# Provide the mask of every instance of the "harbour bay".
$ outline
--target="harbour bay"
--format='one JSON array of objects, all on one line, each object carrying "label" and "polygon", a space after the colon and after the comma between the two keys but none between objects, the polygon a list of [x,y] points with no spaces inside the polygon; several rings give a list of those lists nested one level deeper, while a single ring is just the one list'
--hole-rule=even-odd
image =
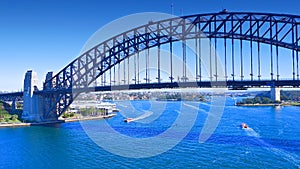
[{"label": "harbour bay", "polygon": [[[207,141],[203,143],[199,143],[199,135],[208,114],[210,106],[209,103],[170,101],[162,102],[140,101],[118,101],[117,104],[121,112],[111,119],[56,124],[54,125],[36,126],[20,128],[6,128],[0,129],[0,151],[1,155],[0,164],[0,168],[113,168],[170,168],[174,167],[185,168],[238,168],[242,167],[253,168],[299,168],[300,162],[300,137],[299,132],[300,130],[298,113],[300,108],[292,106],[276,109],[272,107],[262,107],[258,108],[246,107],[235,107],[233,99],[228,97],[222,118],[216,130]],[[82,126],[91,125],[101,126],[108,123],[116,132],[135,138],[142,138],[153,137],[162,133],[172,126],[178,115],[178,110],[182,106],[195,110],[199,107],[197,118],[193,127],[180,143],[170,150],[156,156],[145,158],[128,158],[113,154],[107,151],[102,147],[97,145],[87,134]],[[147,118],[129,123],[123,121],[124,117],[121,113],[132,109],[136,110],[135,114],[138,115],[138,112],[147,111],[158,112],[163,104],[165,108],[163,113],[156,119],[147,122]],[[240,127],[241,122],[246,122],[250,128],[246,130]],[[173,139],[177,137],[175,133],[166,139]],[[134,150],[135,145],[126,145]],[[189,117],[189,112],[179,112],[184,113]],[[107,133],[107,138],[109,139],[111,133]],[[119,144],[124,144],[121,139]],[[183,128],[186,126],[179,126]]]}]

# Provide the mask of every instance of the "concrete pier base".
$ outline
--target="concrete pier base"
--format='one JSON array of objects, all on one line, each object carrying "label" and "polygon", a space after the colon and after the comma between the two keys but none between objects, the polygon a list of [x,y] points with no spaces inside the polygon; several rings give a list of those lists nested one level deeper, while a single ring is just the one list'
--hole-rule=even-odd
[{"label": "concrete pier base", "polygon": [[276,101],[280,102],[281,101],[280,96],[280,88],[278,87],[271,87],[271,99],[272,101]]}]

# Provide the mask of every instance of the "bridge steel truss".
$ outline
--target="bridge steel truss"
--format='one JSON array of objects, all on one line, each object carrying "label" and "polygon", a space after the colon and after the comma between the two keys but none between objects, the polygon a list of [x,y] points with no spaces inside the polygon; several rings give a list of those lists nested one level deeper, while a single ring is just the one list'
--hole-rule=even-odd
[{"label": "bridge steel truss", "polygon": [[23,92],[16,92],[12,93],[0,93],[0,100],[3,101],[23,101]]},{"label": "bridge steel truss", "polygon": [[[269,82],[280,81],[279,48],[287,49],[291,51],[292,65],[291,64],[292,74],[290,78],[298,84],[299,76],[299,52],[300,48],[299,44],[300,38],[300,16],[266,13],[221,12],[219,13],[201,14],[188,16],[178,17],[152,22],[119,34],[99,44],[87,51],[77,58],[64,68],[51,79],[44,83],[44,89],[38,92],[41,96],[50,98],[47,104],[51,105],[45,111],[45,120],[53,113],[58,117],[66,110],[79,93],[83,92],[93,84],[97,78],[102,77],[108,72],[113,72],[115,78],[115,67],[131,56],[139,55],[140,52],[156,47],[160,50],[161,45],[169,45],[171,68],[169,80],[166,84],[171,84],[175,83],[172,73],[174,68],[172,61],[173,43],[179,41],[184,41],[195,39],[196,43],[196,67],[195,69],[196,81],[199,87],[207,87],[201,84],[206,84],[202,78],[201,58],[200,39],[207,38],[216,49],[218,44],[217,39],[223,39],[225,60],[223,64],[223,68],[218,67],[217,64],[212,63],[212,56],[210,53],[210,61],[209,72],[210,80],[207,82],[217,82],[225,79],[225,81],[228,85],[243,84],[245,76],[249,76],[248,85],[261,80],[262,58],[260,51],[261,44],[266,44],[270,46],[270,66],[269,70],[270,76]],[[243,53],[243,42],[246,41],[250,43],[250,63],[246,63]],[[111,89],[116,80],[110,78],[108,85],[104,84],[102,88]],[[158,84],[162,83],[160,70],[161,64],[158,59],[158,75],[157,73]],[[139,75],[138,77],[135,72],[134,84],[130,84],[128,76],[128,84],[133,85],[140,85]],[[183,42],[183,62],[186,63],[186,46]],[[236,55],[235,46],[240,48],[240,58],[238,61]],[[183,83],[187,82],[185,66],[183,66]],[[250,71],[249,75],[245,75],[244,68],[247,65]],[[144,85],[151,84],[149,78],[149,71]],[[216,74],[218,69],[224,69],[224,74],[220,75]],[[125,67],[124,69],[124,82],[125,84]],[[239,79],[236,77],[239,69]],[[220,83],[214,83],[217,88]],[[160,54],[158,51],[158,58],[160,58]],[[238,68],[235,67],[239,61]],[[227,56],[230,51],[231,56]],[[236,41],[240,41],[239,45]],[[254,53],[254,45],[256,50]]]}]

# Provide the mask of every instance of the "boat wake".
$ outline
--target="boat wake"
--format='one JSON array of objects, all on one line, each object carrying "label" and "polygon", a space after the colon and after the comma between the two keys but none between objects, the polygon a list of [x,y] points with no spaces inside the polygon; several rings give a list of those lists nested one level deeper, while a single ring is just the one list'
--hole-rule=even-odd
[{"label": "boat wake", "polygon": [[183,103],[183,105],[191,108],[202,112],[206,114],[207,114],[209,113],[204,110],[200,109],[198,109],[200,108],[189,104]]},{"label": "boat wake", "polygon": [[135,118],[130,118],[130,122],[135,121],[141,120],[146,118],[152,115],[154,113],[150,111],[145,111],[145,113],[140,116],[139,116]]},{"label": "boat wake", "polygon": [[248,127],[244,129],[246,132],[248,136],[255,137],[260,145],[264,148],[273,153],[279,156],[288,161],[294,165],[298,168],[300,168],[300,159],[296,154],[282,150],[283,149],[276,148],[272,145],[266,142],[262,139],[260,137],[259,133],[258,133],[253,129]]},{"label": "boat wake", "polygon": [[145,113],[140,116],[139,116],[133,119],[135,120],[133,121],[140,120],[144,119],[152,115],[154,113],[150,111],[145,111]]},{"label": "boat wake", "polygon": [[259,133],[258,133],[253,129],[249,127],[245,128],[243,128],[246,132],[248,136],[259,138],[260,137]]}]

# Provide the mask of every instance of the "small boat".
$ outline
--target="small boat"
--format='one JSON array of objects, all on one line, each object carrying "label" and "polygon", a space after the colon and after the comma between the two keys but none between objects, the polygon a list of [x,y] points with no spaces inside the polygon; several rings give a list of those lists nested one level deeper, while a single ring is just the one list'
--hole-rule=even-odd
[{"label": "small boat", "polygon": [[128,118],[124,119],[125,120],[123,121],[128,123],[134,120],[133,119],[133,118]]},{"label": "small boat", "polygon": [[247,129],[248,127],[249,126],[245,123],[242,123],[241,126],[243,129]]}]

